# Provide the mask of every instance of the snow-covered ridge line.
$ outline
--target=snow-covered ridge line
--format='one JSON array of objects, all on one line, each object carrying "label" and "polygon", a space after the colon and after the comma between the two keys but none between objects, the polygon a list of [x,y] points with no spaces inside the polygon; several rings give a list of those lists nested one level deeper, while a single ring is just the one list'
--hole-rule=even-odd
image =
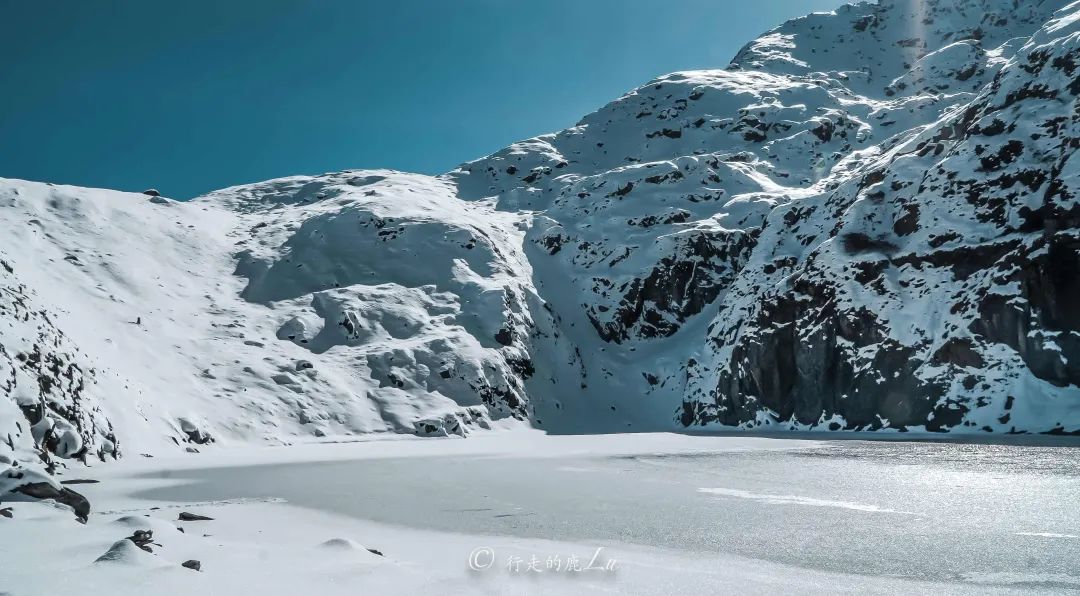
[{"label": "snow-covered ridge line", "polygon": [[[1075,196],[1080,6],[1059,0],[900,0],[855,5],[790,21],[747,45],[726,69],[672,73],[629,92],[565,131],[528,139],[437,178],[378,169],[292,177],[228,188],[186,203],[146,195],[0,180],[4,304],[0,316],[0,387],[0,453],[47,479],[51,461],[255,443],[290,443],[378,433],[448,435],[529,426],[556,432],[753,428],[1080,433],[1080,321],[1069,307],[1080,297],[1080,210]],[[61,358],[64,384],[42,382],[34,350]]]}]

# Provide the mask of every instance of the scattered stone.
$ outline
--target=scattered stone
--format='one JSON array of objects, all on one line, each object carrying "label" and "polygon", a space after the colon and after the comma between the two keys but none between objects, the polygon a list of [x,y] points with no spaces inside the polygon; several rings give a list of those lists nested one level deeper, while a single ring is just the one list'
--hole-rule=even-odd
[{"label": "scattered stone", "polygon": [[414,433],[418,436],[465,436],[466,432],[465,428],[461,421],[456,415],[450,413],[441,418],[435,418],[419,420],[414,423]]},{"label": "scattered stone", "polygon": [[188,560],[182,563],[182,567],[183,567],[197,571],[201,571],[201,562],[197,560],[191,559],[193,560]]},{"label": "scattered stone", "polygon": [[70,479],[68,480],[62,480],[59,482],[63,485],[90,484],[95,484],[100,482],[94,479]]},{"label": "scattered stone", "polygon": [[186,511],[180,513],[178,517],[178,521],[212,521],[214,518],[191,513]]},{"label": "scattered stone", "polygon": [[161,193],[156,189],[151,188],[143,191],[142,190],[142,194],[153,197],[157,197],[161,195]]},{"label": "scattered stone", "polygon": [[285,373],[272,375],[271,379],[276,383],[280,385],[293,385],[298,384],[298,380],[291,376]]},{"label": "scattered stone", "polygon": [[181,430],[186,434],[190,442],[201,445],[214,441],[213,437],[207,432],[202,429],[200,425],[187,418],[182,417],[177,419]]},{"label": "scattered stone", "polygon": [[371,553],[380,556],[385,556],[382,552],[376,549],[371,548],[367,548],[366,550]]},{"label": "scattered stone", "polygon": [[160,544],[153,542],[153,530],[136,530],[132,536],[127,537],[127,539],[146,552],[152,553],[153,551],[151,545],[160,547]]},{"label": "scattered stone", "polygon": [[0,517],[13,518],[12,507],[5,507],[0,509]]}]

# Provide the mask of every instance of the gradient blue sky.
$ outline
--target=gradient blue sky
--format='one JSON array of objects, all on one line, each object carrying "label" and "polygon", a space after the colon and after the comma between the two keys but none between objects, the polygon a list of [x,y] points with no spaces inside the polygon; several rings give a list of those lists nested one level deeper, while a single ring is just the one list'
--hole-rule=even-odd
[{"label": "gradient blue sky", "polygon": [[169,197],[188,198],[216,188],[288,175],[374,166],[437,174],[521,139],[563,128],[631,88],[669,71],[723,67],[743,43],[788,18],[841,5],[843,0],[408,0],[386,1],[348,0],[146,0],[48,1],[0,0],[0,176],[128,190],[156,187]]}]

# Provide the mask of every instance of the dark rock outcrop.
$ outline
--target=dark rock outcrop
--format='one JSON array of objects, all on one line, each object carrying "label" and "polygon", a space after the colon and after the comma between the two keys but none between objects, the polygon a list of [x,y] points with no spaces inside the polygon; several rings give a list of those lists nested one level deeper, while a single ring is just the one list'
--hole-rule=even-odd
[{"label": "dark rock outcrop", "polygon": [[91,509],[89,501],[80,493],[65,487],[59,489],[45,481],[20,485],[14,491],[36,499],[51,499],[57,502],[71,507],[77,519],[84,522],[88,519]]}]

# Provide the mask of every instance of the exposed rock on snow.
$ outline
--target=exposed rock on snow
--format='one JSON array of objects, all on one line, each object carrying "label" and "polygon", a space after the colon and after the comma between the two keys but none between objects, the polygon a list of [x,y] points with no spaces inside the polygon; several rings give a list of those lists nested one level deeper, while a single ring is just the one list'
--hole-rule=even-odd
[{"label": "exposed rock on snow", "polygon": [[[654,405],[682,401],[675,418],[680,425],[845,429],[899,429],[1063,432],[1080,430],[1080,393],[1072,369],[1080,356],[1073,344],[1080,328],[1057,306],[1076,296],[1077,222],[1067,184],[1077,106],[1072,71],[1076,6],[1058,2],[944,0],[869,3],[791,21],[746,46],[727,70],[673,73],[635,90],[565,131],[520,143],[451,173],[465,198],[493,197],[503,210],[539,209],[525,241],[537,289],[568,342],[550,380],[562,390],[530,394],[540,420],[552,427],[569,417],[611,427],[615,417],[634,429],[664,416]],[[537,361],[561,350],[557,340],[535,351]],[[566,385],[576,371],[581,389]]]},{"label": "exposed rock on snow", "polygon": [[[713,380],[697,377],[689,386],[683,423],[763,424],[763,411],[802,426],[826,424],[836,428],[924,427],[929,430],[1080,431],[1078,321],[1060,306],[1080,297],[1078,224],[1069,163],[1076,148],[1077,100],[1071,61],[1080,51],[1074,20],[1079,7],[1069,6],[1033,33],[1026,24],[1046,22],[1055,3],[1024,3],[1007,15],[1008,3],[981,2],[974,13],[944,3],[927,3],[928,19],[977,19],[987,63],[978,68],[994,74],[971,101],[959,102],[936,122],[880,143],[860,171],[825,185],[824,191],[771,212],[762,236],[772,244],[738,280],[734,289],[755,299],[728,302],[717,317],[707,358],[695,373],[714,365],[721,373]],[[821,240],[796,249],[785,236],[792,232]],[[941,44],[976,21],[940,29]],[[1008,41],[1011,36],[1033,34],[1024,45]]]},{"label": "exposed rock on snow", "polygon": [[197,560],[191,559],[192,560],[187,560],[180,564],[182,567],[190,569],[196,571],[201,571],[201,562]]},{"label": "exposed rock on snow", "polygon": [[130,536],[125,539],[134,543],[139,548],[146,552],[152,553],[153,551],[152,546],[162,546],[154,542],[153,541],[153,530],[137,530]]},{"label": "exposed rock on snow", "polygon": [[42,481],[17,485],[12,492],[21,494],[34,499],[51,499],[61,504],[69,506],[74,512],[78,520],[86,522],[91,510],[89,502],[84,496],[66,487],[57,488],[53,482]]},{"label": "exposed rock on snow", "polygon": [[293,177],[225,189],[190,202],[9,180],[0,183],[4,236],[0,274],[0,434],[20,471],[40,482],[58,458],[116,457],[121,440],[147,453],[157,449],[387,432],[448,437],[527,423],[558,432],[738,427],[1064,433],[1080,431],[1080,319],[1071,305],[1080,298],[1080,211],[1075,194],[1080,50],[1080,6],[1060,0],[898,0],[852,6],[791,21],[749,43],[724,70],[672,73],[629,92],[566,130],[521,142],[438,177],[375,170]]},{"label": "exposed rock on snow", "polygon": [[77,518],[85,519],[90,509],[89,503],[79,493],[61,486],[52,476],[68,457],[85,461],[90,453],[101,459],[115,458],[119,452],[117,439],[92,390],[95,372],[86,358],[54,323],[52,315],[38,304],[32,290],[16,279],[14,267],[0,255],[0,320],[4,324],[0,336],[0,391],[5,399],[0,399],[0,502],[28,498],[53,499],[74,509]]}]

